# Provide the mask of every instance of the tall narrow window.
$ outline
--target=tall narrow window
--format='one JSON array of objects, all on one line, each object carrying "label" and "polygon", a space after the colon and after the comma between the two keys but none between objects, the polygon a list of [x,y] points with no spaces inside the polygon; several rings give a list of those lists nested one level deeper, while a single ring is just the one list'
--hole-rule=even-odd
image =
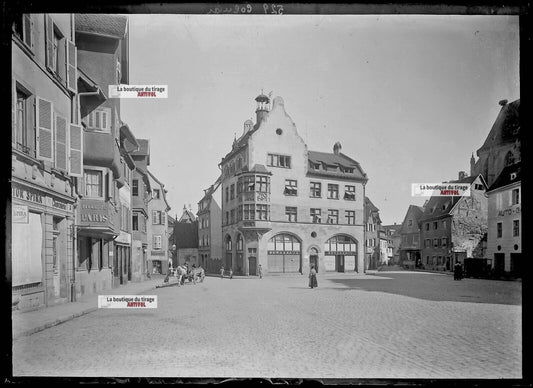
[{"label": "tall narrow window", "polygon": [[513,189],[512,192],[512,205],[516,205],[520,203],[520,198],[519,189]]},{"label": "tall narrow window", "polygon": [[519,220],[513,220],[513,237],[515,237],[519,236]]},{"label": "tall narrow window", "polygon": [[502,222],[498,222],[497,225],[497,238],[501,238],[503,234],[502,226],[503,226]]},{"label": "tall narrow window", "polygon": [[85,170],[84,174],[85,186],[85,196],[91,198],[102,198],[103,192],[102,171],[94,170]]},{"label": "tall narrow window", "polygon": [[139,183],[138,179],[134,179],[132,182],[132,195],[134,196],[138,196],[138,187]]},{"label": "tall narrow window", "polygon": [[351,224],[351,225],[355,224],[355,211],[346,211],[345,215],[347,224]]}]

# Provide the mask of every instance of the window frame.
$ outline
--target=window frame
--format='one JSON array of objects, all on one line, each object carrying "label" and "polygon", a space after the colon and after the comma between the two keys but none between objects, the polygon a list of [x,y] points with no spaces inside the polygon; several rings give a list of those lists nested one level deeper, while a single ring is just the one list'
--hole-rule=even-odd
[{"label": "window frame", "polygon": [[[315,224],[321,224],[321,208],[310,208],[310,214],[311,222]],[[317,218],[318,216],[318,222],[316,222]]]},{"label": "window frame", "polygon": [[[83,196],[86,198],[96,199],[100,199],[105,200],[105,181],[104,183],[105,172],[106,172],[104,168],[98,168],[92,167],[90,168],[84,168],[83,180],[84,186]],[[90,195],[87,194],[87,174],[88,170],[90,172],[94,172],[99,173],[100,179],[100,191],[98,196]],[[91,183],[91,187],[95,186]]]},{"label": "window frame", "polygon": [[297,196],[298,189],[297,186],[297,180],[293,179],[285,179],[284,194],[286,196]]},{"label": "window frame", "polygon": [[297,219],[297,207],[289,206],[288,208],[286,205],[285,209],[286,221],[293,223],[298,222]]},{"label": "window frame", "polygon": [[[335,184],[329,183],[327,184],[328,192],[327,199],[333,199],[338,200],[339,198],[339,184]],[[335,194],[335,196],[332,196],[332,194]]]},{"label": "window frame", "polygon": [[[310,197],[313,198],[320,198],[322,197],[321,194],[322,183],[320,182],[311,181],[310,184]],[[318,191],[318,195],[315,195],[317,191]]]},{"label": "window frame", "polygon": [[[353,201],[357,200],[356,199],[356,186],[354,185],[345,185],[345,189],[344,196],[343,195],[344,200]],[[348,196],[352,195],[353,192],[353,198],[347,198],[347,194]],[[352,189],[354,190],[351,190]]]}]

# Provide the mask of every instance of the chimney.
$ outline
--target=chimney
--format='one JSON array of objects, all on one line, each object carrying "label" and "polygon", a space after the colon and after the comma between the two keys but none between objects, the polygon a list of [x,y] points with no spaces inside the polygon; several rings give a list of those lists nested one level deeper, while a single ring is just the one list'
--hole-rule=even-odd
[{"label": "chimney", "polygon": [[342,148],[341,144],[340,142],[336,142],[334,145],[333,150],[335,155],[339,155]]},{"label": "chimney", "polygon": [[499,105],[504,106],[506,105],[508,101],[507,99],[504,99],[499,101]]},{"label": "chimney", "polygon": [[465,178],[467,176],[465,171],[459,171],[458,175],[458,179],[461,180]]}]

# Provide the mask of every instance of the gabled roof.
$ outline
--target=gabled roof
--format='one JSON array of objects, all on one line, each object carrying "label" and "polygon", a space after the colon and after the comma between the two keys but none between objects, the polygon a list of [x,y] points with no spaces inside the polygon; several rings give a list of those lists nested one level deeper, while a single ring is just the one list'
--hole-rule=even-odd
[{"label": "gabled roof", "polygon": [[491,191],[511,184],[517,182],[521,182],[521,163],[519,162],[505,167],[497,178],[494,182],[490,187],[488,191]]},{"label": "gabled roof", "polygon": [[520,128],[519,110],[520,104],[520,99],[514,100],[514,102],[503,105],[482,147],[478,151],[497,145],[508,142],[513,142],[517,139]]},{"label": "gabled roof", "polygon": [[180,218],[178,222],[181,223],[191,223],[195,221],[196,219],[195,215],[193,214],[191,210],[187,209],[185,205],[184,206],[182,215]]},{"label": "gabled roof", "polygon": [[126,34],[128,21],[127,16],[107,14],[75,14],[75,26],[76,32],[86,33],[119,39],[123,39]]},{"label": "gabled roof", "polygon": [[340,152],[338,154],[315,151],[308,151],[308,160],[313,163],[318,164],[324,164],[330,166],[341,166],[347,168],[353,168],[355,173],[349,173],[309,169],[308,174],[330,175],[355,177],[361,179],[366,179],[366,175],[358,162]]},{"label": "gabled roof", "polygon": [[157,179],[150,170],[146,170],[151,178],[157,183],[160,185],[163,197],[163,201],[164,200],[167,207],[167,211],[169,211],[171,209],[166,198],[166,194],[167,190],[165,189],[164,188],[164,184]]},{"label": "gabled roof", "polygon": [[419,224],[418,223],[424,212],[424,207],[419,206],[415,205],[409,205],[408,209],[405,216],[400,229],[400,233],[403,233],[404,230],[405,222],[407,219],[409,214],[413,215],[413,220],[415,224]]},{"label": "gabled roof", "polygon": [[374,222],[377,223],[381,223],[381,220],[379,214],[379,210],[372,202],[369,198],[365,196],[365,208],[366,212],[365,217],[365,222],[368,217],[372,216]]},{"label": "gabled roof", "polygon": [[[457,203],[461,200],[462,196],[432,196],[428,201],[425,207],[424,213],[420,220],[424,220],[436,218],[450,214],[450,213]],[[449,181],[443,183],[467,183],[470,185],[481,175],[471,175],[473,176],[468,176],[462,179]],[[482,179],[482,180],[484,184],[484,180]]]}]

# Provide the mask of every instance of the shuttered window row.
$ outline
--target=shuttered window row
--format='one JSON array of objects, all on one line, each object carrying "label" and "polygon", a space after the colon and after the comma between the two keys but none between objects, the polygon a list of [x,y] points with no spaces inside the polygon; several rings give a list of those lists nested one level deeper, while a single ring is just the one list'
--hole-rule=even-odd
[{"label": "shuttered window row", "polygon": [[83,130],[81,126],[71,123],[69,124],[66,118],[58,114],[54,113],[52,102],[37,96],[36,99],[36,130],[37,134],[36,143],[37,148],[36,157],[43,160],[53,163],[56,168],[70,173],[70,175],[80,177],[83,175]]}]

